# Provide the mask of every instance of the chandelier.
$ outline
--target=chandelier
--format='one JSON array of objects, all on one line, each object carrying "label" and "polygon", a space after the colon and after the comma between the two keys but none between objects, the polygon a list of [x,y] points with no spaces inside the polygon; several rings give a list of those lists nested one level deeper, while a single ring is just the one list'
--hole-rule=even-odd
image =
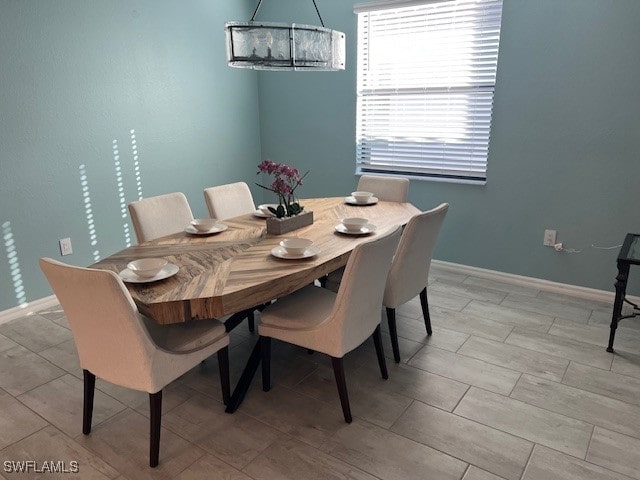
[{"label": "chandelier", "polygon": [[259,0],[258,4],[249,22],[227,22],[225,25],[228,65],[232,67],[265,70],[327,71],[345,70],[345,34],[325,27],[315,1],[312,0],[322,27],[316,26],[267,22],[255,22],[254,20],[263,0]]}]

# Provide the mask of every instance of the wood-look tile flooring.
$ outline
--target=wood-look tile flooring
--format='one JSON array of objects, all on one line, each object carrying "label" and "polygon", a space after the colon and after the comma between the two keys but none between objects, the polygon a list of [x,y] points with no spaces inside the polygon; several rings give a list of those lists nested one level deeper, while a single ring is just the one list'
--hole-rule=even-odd
[{"label": "wood-look tile flooring", "polygon": [[[233,416],[223,412],[215,355],[165,389],[160,464],[156,470],[148,469],[148,395],[97,381],[92,435],[81,435],[82,379],[71,334],[58,307],[0,325],[0,478],[32,478],[2,470],[5,460],[74,460],[80,463],[80,479],[142,479],[147,478],[208,479],[330,479],[573,480],[640,478],[640,319],[625,320],[618,330],[615,355],[605,352],[612,305],[454,273],[434,266],[429,289],[434,335],[427,338],[417,298],[397,310],[402,363],[397,365],[389,358],[389,381],[380,380],[372,341],[346,356],[347,379],[354,421],[350,426],[344,423],[329,361],[325,356],[276,342],[272,366],[273,388],[268,394],[261,391],[258,373],[243,405]],[[257,338],[243,323],[232,333],[231,366],[234,385]],[[387,357],[391,352],[385,321],[382,326]]]}]

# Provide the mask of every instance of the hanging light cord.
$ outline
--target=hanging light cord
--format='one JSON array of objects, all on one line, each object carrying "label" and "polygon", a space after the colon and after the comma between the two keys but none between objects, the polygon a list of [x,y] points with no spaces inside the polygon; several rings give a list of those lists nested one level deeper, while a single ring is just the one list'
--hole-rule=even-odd
[{"label": "hanging light cord", "polygon": [[253,22],[256,15],[261,5],[262,1],[263,0],[259,0],[259,1],[256,7],[250,20],[250,22]]},{"label": "hanging light cord", "polygon": [[[317,14],[320,20],[322,27],[325,27],[323,20],[321,16],[315,0],[312,0],[314,6]],[[250,22],[253,22],[261,5],[263,0],[259,0],[258,4],[256,8],[253,13],[252,18],[251,16]]]},{"label": "hanging light cord", "polygon": [[321,16],[315,0],[312,0],[317,14],[320,20],[322,27],[325,27],[324,23]]}]

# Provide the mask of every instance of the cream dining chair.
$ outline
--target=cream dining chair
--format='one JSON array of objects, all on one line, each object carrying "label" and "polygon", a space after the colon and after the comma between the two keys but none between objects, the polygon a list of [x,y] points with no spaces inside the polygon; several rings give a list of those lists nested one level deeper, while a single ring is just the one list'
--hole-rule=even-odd
[{"label": "cream dining chair", "polygon": [[358,181],[357,190],[370,192],[381,201],[400,202],[406,202],[410,183],[407,178],[383,176],[362,175]]},{"label": "cream dining chair", "polygon": [[253,199],[251,192],[247,184],[243,182],[234,183],[207,188],[204,191],[205,201],[209,211],[211,218],[222,220],[254,212],[256,208]]},{"label": "cream dining chair", "polygon": [[[256,209],[251,192],[248,186],[245,182],[237,182],[229,184],[206,188],[203,193],[210,216],[215,219],[222,220],[254,212]],[[253,311],[247,315],[248,323],[249,332],[255,332],[255,317]]]},{"label": "cream dining chair", "polygon": [[183,231],[193,219],[193,215],[186,197],[183,193],[176,192],[143,199],[130,203],[128,206],[134,230],[139,244],[164,236]]},{"label": "cream dining chair", "polygon": [[361,345],[368,337],[373,336],[381,374],[384,379],[388,378],[380,331],[380,311],[385,283],[393,255],[400,237],[401,228],[395,227],[385,234],[371,241],[358,245],[349,258],[342,283],[337,293],[311,285],[277,301],[263,311],[259,327],[262,368],[263,390],[270,391],[270,345],[273,338],[329,355],[331,359],[345,421],[349,424],[352,420],[348,397],[343,360],[344,355]]},{"label": "cream dining chair", "polygon": [[66,315],[78,353],[84,380],[83,433],[87,436],[91,431],[94,392],[96,375],[113,384],[149,393],[150,403],[150,467],[158,466],[161,425],[162,389],[167,385],[213,354],[217,352],[221,381],[223,401],[227,404],[230,396],[228,348],[229,337],[223,324],[215,320],[196,321],[185,325],[158,325],[152,320],[140,314],[131,296],[118,275],[110,271],[70,266],[48,258],[41,258],[40,265]]},{"label": "cream dining chair", "polygon": [[[406,202],[410,182],[407,178],[380,176],[362,175],[359,180],[357,187],[357,191],[365,191],[373,193],[375,197],[382,201],[397,202]],[[345,268],[340,268],[330,273],[319,280],[322,286],[333,291],[337,291]]]},{"label": "cream dining chair", "polygon": [[[147,198],[130,203],[128,206],[134,229],[139,243],[147,242],[163,236],[181,232],[194,218],[186,196],[181,191]],[[249,328],[250,332],[254,332],[254,316],[252,312],[248,317]]]},{"label": "cream dining chair", "polygon": [[427,288],[428,278],[432,256],[440,230],[449,207],[448,203],[442,203],[437,207],[417,215],[412,218],[405,227],[388,276],[383,299],[383,304],[386,310],[395,363],[400,363],[400,358],[395,315],[396,308],[414,298],[419,294],[426,330],[428,335],[432,334],[427,297]]}]

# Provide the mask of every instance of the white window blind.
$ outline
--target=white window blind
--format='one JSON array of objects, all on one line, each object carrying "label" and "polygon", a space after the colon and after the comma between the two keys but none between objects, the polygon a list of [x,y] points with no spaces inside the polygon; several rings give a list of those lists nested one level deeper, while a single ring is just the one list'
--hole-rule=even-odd
[{"label": "white window blind", "polygon": [[446,0],[418,3],[414,1],[400,7],[392,3],[358,6],[355,10],[358,15],[357,123],[356,130],[357,154],[357,170],[361,173],[372,172],[422,177],[434,177],[483,182],[486,178],[487,161],[501,22],[502,0]]}]

